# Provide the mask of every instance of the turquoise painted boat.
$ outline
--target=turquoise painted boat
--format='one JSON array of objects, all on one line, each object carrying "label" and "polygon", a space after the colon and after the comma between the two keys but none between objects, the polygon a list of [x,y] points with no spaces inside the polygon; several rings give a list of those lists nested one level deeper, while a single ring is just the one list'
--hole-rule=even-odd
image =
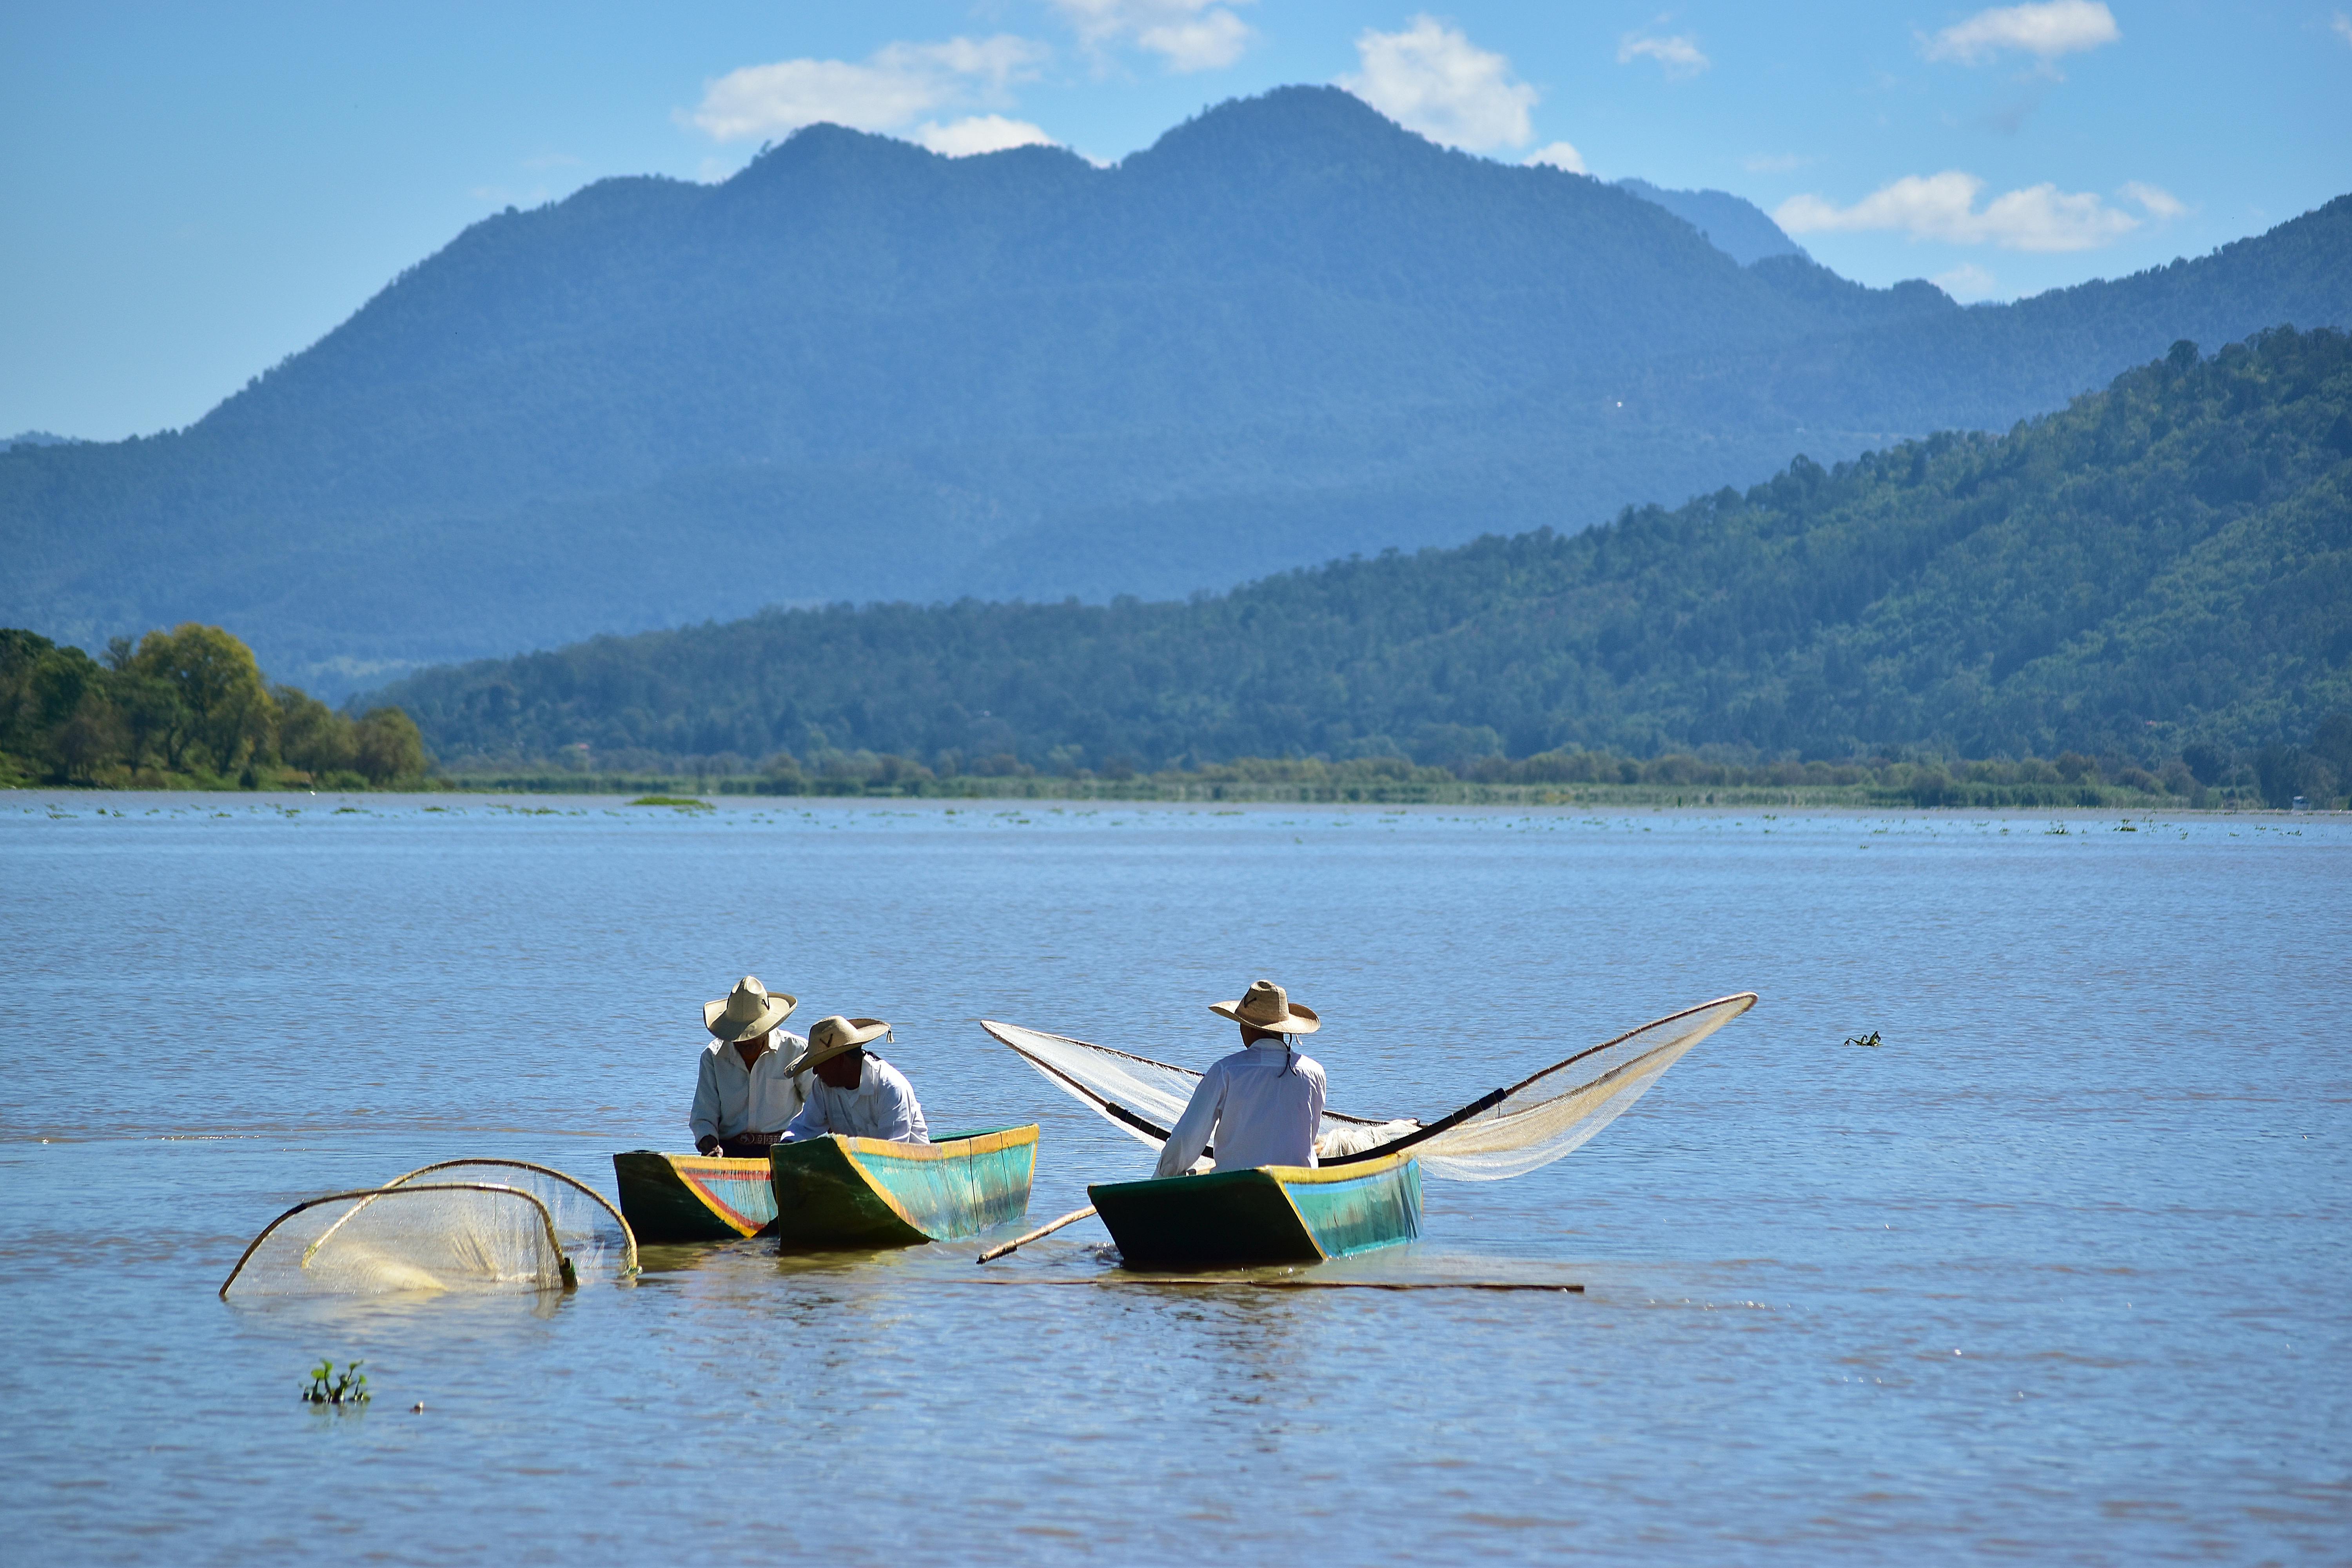
[{"label": "turquoise painted boat", "polygon": [[1088,1194],[1129,1268],[1171,1270],[1316,1263],[1415,1240],[1421,1233],[1421,1173],[1415,1155],[1402,1153],[1360,1163],[1320,1168],[1276,1166],[1089,1186]]},{"label": "turquoise painted boat", "polygon": [[1032,1124],[917,1143],[837,1135],[776,1146],[770,1152],[773,1222],[781,1253],[921,1245],[971,1236],[1019,1219],[1027,1211],[1039,1127]]},{"label": "turquoise painted boat", "polygon": [[617,1154],[613,1158],[621,1210],[640,1244],[657,1245],[729,1241],[760,1234],[774,1220],[776,1213],[770,1163],[767,1159],[735,1159],[639,1150]]}]

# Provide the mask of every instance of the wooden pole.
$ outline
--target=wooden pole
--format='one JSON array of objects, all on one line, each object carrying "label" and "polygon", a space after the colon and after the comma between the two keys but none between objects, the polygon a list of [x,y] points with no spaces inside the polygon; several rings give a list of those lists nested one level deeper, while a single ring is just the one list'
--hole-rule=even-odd
[{"label": "wooden pole", "polygon": [[1097,1210],[1090,1205],[1064,1215],[1041,1227],[983,1252],[978,1256],[977,1262],[983,1264],[1012,1252],[1027,1243],[1036,1240],[1074,1223],[1095,1215]]}]

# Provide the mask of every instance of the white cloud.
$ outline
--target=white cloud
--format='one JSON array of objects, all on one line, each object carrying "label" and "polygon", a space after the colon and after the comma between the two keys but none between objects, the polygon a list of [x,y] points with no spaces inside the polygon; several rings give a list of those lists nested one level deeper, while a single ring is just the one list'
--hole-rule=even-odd
[{"label": "white cloud", "polygon": [[[1255,32],[1226,5],[1215,0],[1050,0],[1086,47],[1098,53],[1127,45],[1160,55],[1166,69],[1179,74],[1228,68],[1245,51]],[[1252,0],[1231,0],[1231,4],[1249,4]]]},{"label": "white cloud", "polygon": [[1528,165],[1545,165],[1580,174],[1590,173],[1582,157],[1573,145],[1564,141],[1550,143],[1528,155],[1522,162]]},{"label": "white cloud", "polygon": [[943,125],[929,121],[914,129],[909,138],[930,151],[950,157],[963,157],[1027,145],[1059,145],[1037,125],[993,114],[963,118]]},{"label": "white cloud", "polygon": [[2106,205],[2095,193],[2065,194],[2047,183],[2000,195],[1980,209],[1975,204],[1986,183],[1981,178],[1955,170],[1928,176],[1905,176],[1848,207],[1840,208],[1816,195],[1801,195],[1781,205],[1772,216],[1789,234],[1892,230],[1922,239],[2039,252],[2079,251],[2108,245],[2140,227],[2143,221]]},{"label": "white cloud", "polygon": [[1812,161],[1807,157],[1791,153],[1778,154],[1756,154],[1742,158],[1742,166],[1748,172],[1765,174],[1782,174],[1790,173]]},{"label": "white cloud", "polygon": [[1927,58],[1976,66],[2006,52],[2032,54],[2045,66],[2059,57],[2119,41],[2122,35],[2108,6],[2098,0],[2045,0],[2042,3],[1989,8],[1927,38],[1923,49]]},{"label": "white cloud", "polygon": [[1712,63],[1689,36],[1651,37],[1627,33],[1621,40],[1617,58],[1622,65],[1644,57],[1657,60],[1669,79],[1678,79],[1692,77],[1709,68]]},{"label": "white cloud", "polygon": [[935,44],[890,43],[862,63],[803,58],[738,69],[709,82],[690,121],[719,142],[782,134],[823,121],[876,132],[898,130],[933,111],[973,102],[1001,100],[1013,84],[1033,79],[1051,52],[1042,44],[1007,34],[983,39],[956,38]]},{"label": "white cloud", "polygon": [[2147,183],[2135,181],[2126,183],[2119,190],[2120,195],[2142,206],[2153,218],[2167,220],[2185,215],[2189,210],[2188,206],[2164,189]]},{"label": "white cloud", "polygon": [[1402,32],[1386,34],[1367,28],[1356,40],[1362,72],[1339,79],[1339,85],[1397,121],[1439,142],[1475,151],[1525,146],[1534,138],[1528,112],[1539,98],[1538,90],[1513,77],[1507,57],[1476,48],[1462,32],[1421,14]]},{"label": "white cloud", "polygon": [[1971,302],[1991,297],[1997,290],[1997,279],[1990,271],[1969,262],[1963,263],[1929,279],[1955,300]]},{"label": "white cloud", "polygon": [[2331,29],[2348,45],[2352,45],[2352,16],[2339,11],[2334,14],[2331,22]]}]

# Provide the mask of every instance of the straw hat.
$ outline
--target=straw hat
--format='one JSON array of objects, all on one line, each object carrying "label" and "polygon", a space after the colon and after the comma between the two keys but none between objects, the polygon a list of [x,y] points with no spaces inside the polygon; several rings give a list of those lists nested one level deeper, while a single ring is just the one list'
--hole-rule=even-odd
[{"label": "straw hat", "polygon": [[1320,1029],[1319,1016],[1310,1008],[1290,1003],[1285,988],[1267,980],[1254,981],[1244,996],[1239,1000],[1209,1005],[1212,1011],[1234,1021],[1272,1034],[1306,1035]]},{"label": "straw hat", "polygon": [[746,976],[740,980],[727,998],[707,1003],[702,1010],[707,1029],[722,1043],[736,1043],[761,1036],[780,1026],[798,1005],[797,998],[786,994],[770,994],[756,977]]},{"label": "straw hat", "polygon": [[835,1015],[818,1021],[809,1031],[807,1050],[790,1068],[796,1075],[814,1066],[863,1046],[867,1042],[888,1032],[890,1026],[883,1020],[869,1018],[848,1018]]}]

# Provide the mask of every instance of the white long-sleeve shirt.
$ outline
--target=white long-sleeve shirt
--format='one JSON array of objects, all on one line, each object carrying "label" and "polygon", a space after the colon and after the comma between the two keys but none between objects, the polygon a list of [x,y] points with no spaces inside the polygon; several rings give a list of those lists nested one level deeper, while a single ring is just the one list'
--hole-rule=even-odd
[{"label": "white long-sleeve shirt", "polygon": [[1275,1164],[1310,1167],[1317,1164],[1314,1143],[1326,1101],[1326,1076],[1319,1062],[1286,1049],[1280,1041],[1261,1042],[1218,1060],[1205,1073],[1161,1152],[1154,1176],[1166,1177],[1185,1173],[1213,1142],[1216,1169],[1225,1171]]},{"label": "white long-sleeve shirt", "polygon": [[837,1089],[810,1073],[808,1100],[784,1131],[784,1142],[797,1142],[835,1133],[901,1142],[929,1142],[927,1124],[910,1084],[904,1075],[871,1051],[865,1052],[858,1086],[851,1089]]},{"label": "white long-sleeve shirt", "polygon": [[706,1136],[730,1140],[748,1131],[778,1132],[787,1126],[805,1103],[809,1075],[792,1076],[782,1069],[806,1047],[803,1038],[779,1029],[769,1033],[770,1049],[747,1071],[734,1044],[713,1040],[701,1054],[688,1124],[698,1142]]}]

